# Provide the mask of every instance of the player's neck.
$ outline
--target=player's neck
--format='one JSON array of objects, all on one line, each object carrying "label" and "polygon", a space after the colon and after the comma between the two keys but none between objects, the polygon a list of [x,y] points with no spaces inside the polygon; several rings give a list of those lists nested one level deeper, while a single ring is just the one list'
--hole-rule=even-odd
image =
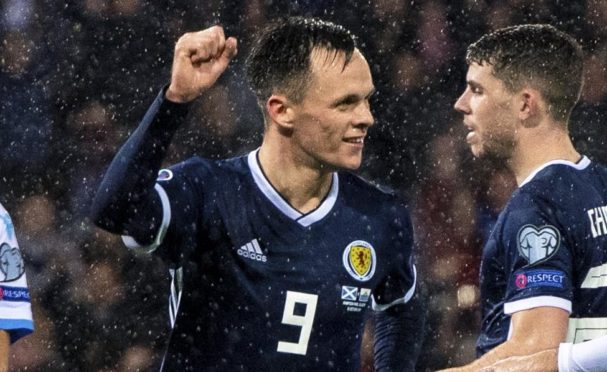
[{"label": "player's neck", "polygon": [[332,182],[332,174],[333,172],[312,167],[295,160],[292,156],[289,151],[280,151],[280,147],[270,146],[264,142],[260,149],[259,156],[260,165],[267,179],[283,198],[294,208],[300,212],[305,214],[317,208],[324,199],[330,190]]},{"label": "player's neck", "polygon": [[529,175],[544,164],[551,161],[558,160],[564,160],[572,162],[578,162],[581,156],[574,147],[568,134],[566,129],[556,129],[553,128],[535,132],[519,137],[517,145],[513,155],[508,161],[508,165],[515,175],[518,185],[525,181]]}]

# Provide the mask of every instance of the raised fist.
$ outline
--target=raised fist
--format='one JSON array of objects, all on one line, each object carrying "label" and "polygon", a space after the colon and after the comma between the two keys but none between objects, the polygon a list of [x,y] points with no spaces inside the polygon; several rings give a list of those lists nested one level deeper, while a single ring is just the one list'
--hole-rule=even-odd
[{"label": "raised fist", "polygon": [[181,103],[192,101],[213,85],[226,68],[230,61],[237,53],[237,40],[233,37],[225,38],[222,26],[214,26],[202,31],[184,34],[176,43],[172,69],[171,83],[165,95],[168,100]]}]

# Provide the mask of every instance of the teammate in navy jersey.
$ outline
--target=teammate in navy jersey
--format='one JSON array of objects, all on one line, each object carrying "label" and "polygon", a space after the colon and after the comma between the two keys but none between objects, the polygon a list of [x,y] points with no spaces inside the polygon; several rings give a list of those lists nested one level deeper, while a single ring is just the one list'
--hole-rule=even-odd
[{"label": "teammate in navy jersey", "polygon": [[8,371],[9,348],[10,344],[33,332],[33,323],[30,298],[23,259],[17,241],[13,223],[8,213],[0,203],[0,372]]},{"label": "teammate in navy jersey", "polygon": [[163,363],[163,370],[246,371],[358,371],[364,322],[369,308],[375,309],[375,363],[378,371],[413,370],[420,350],[423,327],[423,316],[414,299],[416,275],[412,254],[413,236],[408,212],[402,201],[390,192],[385,192],[348,172],[360,166],[365,136],[373,123],[368,100],[375,90],[368,64],[356,46],[354,37],[344,27],[316,19],[290,18],[267,27],[258,38],[247,60],[248,75],[266,121],[262,147],[242,157],[217,161],[194,157],[168,169],[158,170],[173,133],[184,120],[190,103],[213,85],[236,53],[237,43],[233,37],[226,38],[221,26],[183,35],[176,44],[170,86],[159,94],[137,129],[114,159],[99,189],[93,208],[94,220],[105,229],[122,235],[127,246],[160,255],[170,266],[174,281],[170,307],[173,328]]},{"label": "teammate in navy jersey", "polygon": [[466,59],[469,66],[466,80],[467,87],[454,106],[463,115],[465,126],[469,132],[466,139],[475,157],[491,156],[503,161],[515,175],[519,187],[501,214],[483,251],[481,274],[482,327],[477,346],[478,360],[460,369],[474,371],[508,357],[526,355],[557,347],[565,339],[577,342],[607,334],[607,169],[579,154],[571,143],[567,127],[570,114],[579,97],[582,83],[582,50],[573,38],[549,25],[522,25],[502,29],[484,36],[469,47]]}]

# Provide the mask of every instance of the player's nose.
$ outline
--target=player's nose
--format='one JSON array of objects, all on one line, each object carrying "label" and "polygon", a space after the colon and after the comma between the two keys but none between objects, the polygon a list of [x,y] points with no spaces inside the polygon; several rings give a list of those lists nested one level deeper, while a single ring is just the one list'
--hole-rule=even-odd
[{"label": "player's nose", "polygon": [[356,112],[356,126],[360,126],[369,127],[373,125],[375,121],[373,115],[371,111],[369,102],[365,100],[362,104],[358,105]]},{"label": "player's nose", "polygon": [[470,112],[469,105],[468,103],[469,99],[468,90],[467,90],[462,93],[453,106],[455,110],[461,113],[466,114]]}]

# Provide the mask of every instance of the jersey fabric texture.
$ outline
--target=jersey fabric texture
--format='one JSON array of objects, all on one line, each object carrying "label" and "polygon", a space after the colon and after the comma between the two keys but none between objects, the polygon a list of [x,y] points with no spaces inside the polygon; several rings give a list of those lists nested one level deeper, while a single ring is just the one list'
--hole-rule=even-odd
[{"label": "jersey fabric texture", "polygon": [[29,289],[28,291],[24,262],[17,241],[12,221],[7,211],[0,204],[0,329],[7,331],[10,336],[11,344],[20,338],[33,332],[33,325]]},{"label": "jersey fabric texture", "polygon": [[570,313],[568,340],[578,342],[594,338],[607,332],[607,169],[584,157],[577,163],[558,160],[547,163],[532,173],[515,192],[498,219],[497,223],[484,249],[481,268],[482,328],[477,344],[477,353],[481,355],[507,340],[510,329],[510,315],[516,312],[543,306],[558,307]]},{"label": "jersey fabric texture", "polygon": [[173,328],[163,363],[163,370],[244,371],[358,371],[360,367],[360,349],[364,323],[370,307],[386,313],[409,301],[414,293],[416,275],[412,256],[413,236],[409,215],[404,203],[392,193],[386,192],[347,172],[333,173],[330,192],[315,210],[304,215],[291,207],[272,186],[265,176],[254,151],[245,156],[224,160],[209,160],[196,157],[159,172],[162,154],[158,151],[167,147],[173,131],[185,115],[184,110],[158,96],[137,130],[117,155],[101,186],[93,208],[96,222],[108,230],[121,233],[127,247],[157,254],[170,265],[173,281],[170,311]]}]

